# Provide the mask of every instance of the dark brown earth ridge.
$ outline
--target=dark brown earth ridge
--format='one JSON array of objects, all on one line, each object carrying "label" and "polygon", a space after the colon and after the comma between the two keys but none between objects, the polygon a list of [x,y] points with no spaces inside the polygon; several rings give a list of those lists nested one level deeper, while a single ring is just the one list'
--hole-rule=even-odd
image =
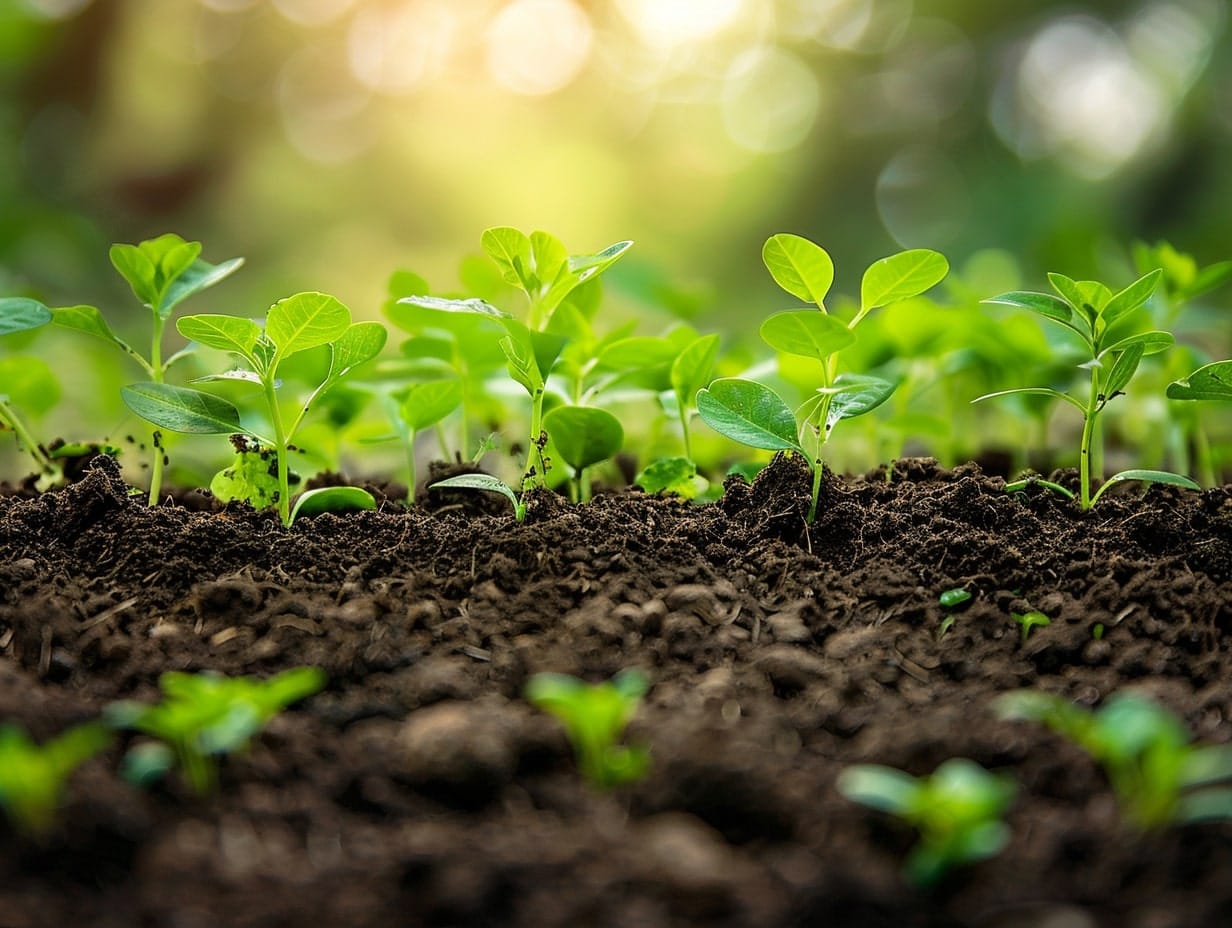
[{"label": "dark brown earth ridge", "polygon": [[[949,471],[916,459],[852,480],[827,476],[817,522],[805,531],[809,474],[797,461],[779,459],[751,485],[732,480],[719,504],[699,506],[623,492],[575,507],[547,494],[534,499],[525,523],[452,506],[315,517],[284,530],[274,515],[169,505],[151,509],[129,496],[113,461],[98,459],[78,484],[34,498],[0,497],[0,719],[18,719],[40,740],[93,717],[115,698],[157,699],[157,676],[170,669],[264,675],[304,664],[326,669],[328,688],[278,717],[243,756],[227,759],[217,795],[195,799],[175,780],[143,793],[118,778],[122,742],[80,769],[70,782],[59,830],[40,846],[0,828],[0,926],[536,926],[974,926],[978,928],[1183,928],[1232,924],[1232,824],[1190,826],[1139,836],[1120,820],[1105,779],[1085,754],[1039,727],[997,720],[988,707],[997,694],[1029,686],[1092,704],[1125,687],[1155,695],[1207,742],[1232,742],[1232,497],[1227,489],[1114,496],[1086,515],[1048,493],[1009,494],[972,464]],[[847,764],[871,761],[925,774],[951,756],[966,756],[1019,782],[1007,849],[923,894],[904,884],[898,868],[913,836],[892,820],[839,797],[834,779]],[[654,764],[647,780],[602,796],[580,781],[560,727],[520,698],[529,675],[550,670],[601,680],[628,666],[642,668],[653,684],[629,736],[649,745]],[[961,585],[976,595],[942,638],[939,593]],[[1053,618],[1024,643],[1009,613],[1028,607]]]}]

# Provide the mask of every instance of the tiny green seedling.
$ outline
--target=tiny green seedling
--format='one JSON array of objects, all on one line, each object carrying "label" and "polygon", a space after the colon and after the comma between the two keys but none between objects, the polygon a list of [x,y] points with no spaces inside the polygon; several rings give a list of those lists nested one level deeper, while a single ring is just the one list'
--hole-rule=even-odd
[{"label": "tiny green seedling", "polygon": [[[134,360],[152,383],[163,384],[168,368],[194,351],[191,345],[163,361],[162,348],[164,328],[174,309],[186,299],[220,282],[238,270],[243,263],[243,258],[236,258],[214,265],[199,258],[203,246],[198,242],[189,242],[171,233],[136,244],[114,244],[109,251],[112,264],[129,285],[135,297],[150,311],[152,324],[148,355],[143,355],[114,333],[96,307],[84,305],[52,309],[54,324],[98,337],[118,348]],[[155,505],[159,498],[165,461],[160,435],[154,432],[149,504]]]},{"label": "tiny green seedling", "polygon": [[898,816],[917,829],[920,839],[905,861],[905,875],[911,883],[923,889],[934,885],[954,867],[994,857],[1009,841],[1010,829],[1002,820],[1016,793],[1013,783],[964,758],[953,758],[942,763],[931,776],[918,778],[897,769],[876,765],[856,765],[843,770],[836,784],[841,794],[852,801]]},{"label": "tiny green seedling", "polygon": [[623,428],[614,415],[600,408],[584,406],[561,406],[550,410],[544,417],[544,426],[557,452],[574,473],[573,498],[575,502],[586,502],[590,497],[589,468],[616,455],[624,440]]},{"label": "tiny green seedling", "polygon": [[51,827],[62,796],[66,780],[73,771],[111,743],[113,735],[103,725],[88,723],[73,728],[40,746],[35,744],[24,730],[15,724],[0,725],[0,803],[16,830],[22,834],[36,839],[44,836]]},{"label": "tiny green seedling", "polygon": [[760,328],[761,339],[781,353],[803,357],[819,363],[819,387],[795,412],[774,390],[755,381],[736,378],[718,379],[697,394],[697,409],[702,419],[716,431],[742,444],[762,450],[798,452],[809,464],[813,477],[811,502],[806,519],[811,523],[815,519],[823,472],[822,452],[836,423],[872,412],[893,394],[896,384],[878,377],[838,373],[838,353],[856,342],[855,327],[871,310],[918,296],[942,280],[948,272],[947,260],[937,252],[921,249],[902,252],[873,263],[863,276],[859,309],[846,324],[827,312],[824,301],[835,276],[829,253],[814,243],[796,235],[778,234],[766,241],[762,257],[775,282],[790,294],[815,305],[816,309],[781,312],[769,317]]},{"label": "tiny green seedling", "polygon": [[406,296],[397,302],[435,311],[476,314],[496,321],[505,331],[498,343],[506,358],[509,375],[528,392],[531,402],[528,458],[520,491],[544,485],[547,463],[543,457],[548,439],[543,423],[546,381],[572,333],[567,325],[564,334],[552,325],[554,315],[572,293],[613,265],[633,244],[628,241],[619,242],[593,255],[569,256],[560,240],[542,231],[527,235],[513,228],[501,227],[486,230],[481,237],[482,248],[497,265],[505,282],[521,290],[529,300],[526,323],[480,298],[456,300],[429,296]]},{"label": "tiny green seedling", "polygon": [[607,682],[593,685],[568,675],[545,673],[533,675],[526,687],[525,694],[528,701],[561,721],[574,748],[579,768],[585,779],[598,789],[608,789],[642,778],[649,768],[649,753],[643,746],[623,746],[618,743],[626,727],[633,717],[650,684],[644,674],[636,670],[624,670]]},{"label": "tiny green seedling", "polygon": [[959,609],[963,608],[972,600],[973,596],[970,591],[960,587],[944,591],[939,595],[939,603],[947,612],[940,622],[937,633],[937,640],[943,638],[956,621],[956,613]]},{"label": "tiny green seedling", "polygon": [[1022,644],[1026,644],[1032,630],[1037,627],[1044,627],[1051,624],[1051,619],[1045,614],[1038,611],[1032,610],[1025,613],[1017,613],[1011,612],[1011,617],[1020,627]]},{"label": "tiny green seedling", "polygon": [[[249,434],[271,447],[276,458],[277,490],[270,495],[259,468],[251,472],[260,480],[248,498],[262,500],[273,494],[284,526],[291,523],[290,487],[288,454],[290,443],[316,398],[382,350],[388,333],[381,324],[374,322],[352,323],[349,310],[335,298],[319,292],[303,292],[287,298],[271,307],[263,327],[253,320],[223,315],[183,316],[176,325],[181,333],[195,342],[240,356],[249,367],[208,376],[197,381],[235,381],[260,387],[266,413],[273,430],[273,439],[262,439],[242,424],[239,412],[229,401],[204,391],[152,382],[135,384],[121,391],[125,402],[136,413],[156,425],[173,431],[203,434]],[[321,346],[330,346],[331,360],[327,375],[300,406],[297,416],[287,428],[277,396],[279,366],[290,356]],[[354,502],[354,489],[331,488],[334,492],[320,495],[314,504],[317,509],[332,499],[346,509]]]},{"label": "tiny green seedling", "polygon": [[1004,695],[995,705],[1002,718],[1039,721],[1084,749],[1102,766],[1128,820],[1145,831],[1175,824],[1232,819],[1232,745],[1191,745],[1190,734],[1178,718],[1154,701],[1135,692],[1112,695],[1095,713],[1055,695],[1032,691],[1021,691]]},{"label": "tiny green seedling", "polygon": [[[1084,398],[1048,387],[1030,387],[994,392],[976,398],[973,403],[998,397],[1032,395],[1061,400],[1077,408],[1084,417],[1079,452],[1079,505],[1084,511],[1092,507],[1110,487],[1125,481],[1167,484],[1200,490],[1195,481],[1181,475],[1163,471],[1134,469],[1113,474],[1092,496],[1092,451],[1098,418],[1108,403],[1123,392],[1136,372],[1144,356],[1166,351],[1174,345],[1174,336],[1161,330],[1125,335],[1120,325],[1152,296],[1163,273],[1157,268],[1115,294],[1106,286],[1096,281],[1076,281],[1057,273],[1047,275],[1057,295],[1016,290],[983,301],[1028,310],[1058,324],[1078,336],[1088,357],[1081,366],[1089,371],[1089,388]],[[1075,494],[1053,482],[1034,481],[1073,500]],[[1022,484],[1010,484],[1006,489],[1021,489]]]},{"label": "tiny green seedling", "polygon": [[246,677],[228,677],[211,673],[194,674],[167,672],[158,679],[165,698],[161,703],[153,705],[130,701],[112,703],[103,714],[112,727],[135,730],[158,740],[132,749],[125,758],[124,776],[143,785],[156,781],[176,766],[191,790],[199,796],[212,792],[217,782],[217,757],[245,749],[250,739],[287,706],[319,691],[327,681],[323,671],[312,666],[289,670],[264,681]]},{"label": "tiny green seedling", "polygon": [[[12,387],[7,383],[0,383],[0,430],[13,431],[19,443],[33,458],[43,479],[53,482],[59,475],[59,471],[46,451],[34,437],[25,423],[14,407],[8,394]],[[0,336],[40,328],[53,320],[53,311],[36,300],[25,298],[2,298],[0,302]]]},{"label": "tiny green seedling", "polygon": [[454,488],[480,490],[498,493],[508,499],[512,507],[516,521],[523,521],[526,514],[526,505],[524,501],[524,495],[520,495],[498,478],[491,475],[479,473],[472,473],[459,475],[430,484],[430,489],[447,489]]}]

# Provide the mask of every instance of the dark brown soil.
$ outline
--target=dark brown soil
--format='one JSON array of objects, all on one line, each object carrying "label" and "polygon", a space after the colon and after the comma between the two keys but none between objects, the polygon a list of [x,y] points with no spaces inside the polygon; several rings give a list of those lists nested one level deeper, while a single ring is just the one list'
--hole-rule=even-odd
[{"label": "dark brown soil", "polygon": [[[1142,837],[1122,823],[1102,773],[1082,752],[1036,726],[998,721],[988,707],[996,694],[1031,686],[1092,704],[1127,686],[1150,693],[1180,714],[1201,740],[1232,741],[1232,494],[1225,490],[1112,498],[1084,516],[1049,495],[1010,496],[973,466],[947,471],[915,459],[858,480],[827,479],[819,520],[806,533],[807,473],[793,460],[778,461],[751,486],[733,481],[720,504],[698,507],[632,494],[605,496],[581,508],[541,496],[523,524],[457,507],[316,517],[285,531],[271,515],[146,507],[128,495],[111,460],[99,459],[79,484],[33,499],[0,499],[0,713],[45,739],[121,698],[155,699],[158,674],[169,669],[263,675],[305,664],[326,669],[328,688],[276,718],[245,756],[228,758],[216,796],[194,799],[175,781],[143,793],[118,778],[120,743],[72,777],[58,831],[40,847],[0,826],[0,926],[535,926],[913,926],[1173,928],[1232,924],[1232,825],[1189,826]],[[949,756],[967,756],[1020,782],[1011,842],[999,857],[958,872],[930,894],[908,888],[899,870],[911,833],[835,793],[835,776],[851,762],[878,762],[925,774]],[[650,746],[654,766],[647,780],[603,796],[580,782],[563,733],[519,696],[529,674],[550,669],[601,681],[624,667],[642,667],[653,684],[630,734]],[[940,639],[938,594],[962,585],[976,598]],[[1008,613],[1030,607],[1053,617],[1024,643]]]}]

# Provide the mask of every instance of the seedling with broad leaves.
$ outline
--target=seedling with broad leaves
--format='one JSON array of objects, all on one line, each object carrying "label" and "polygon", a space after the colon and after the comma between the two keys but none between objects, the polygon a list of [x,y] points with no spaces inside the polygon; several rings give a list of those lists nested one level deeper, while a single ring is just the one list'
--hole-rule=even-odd
[{"label": "seedling with broad leaves", "polygon": [[80,765],[108,746],[112,740],[112,734],[104,725],[88,723],[74,727],[41,745],[36,744],[20,726],[12,723],[0,724],[0,803],[15,829],[23,835],[37,839],[44,837],[53,825],[67,779]]},{"label": "seedling with broad leaves", "polygon": [[649,767],[649,754],[645,747],[620,745],[620,740],[649,686],[649,681],[639,670],[624,670],[605,683],[592,685],[569,675],[546,673],[537,674],[528,681],[525,692],[528,701],[557,718],[563,725],[574,749],[579,769],[589,783],[598,789],[609,789],[644,777]]},{"label": "seedling with broad leaves", "polygon": [[[178,304],[231,276],[243,263],[243,258],[234,258],[216,265],[201,260],[202,243],[186,241],[177,235],[170,233],[136,244],[114,244],[110,250],[111,263],[129,285],[135,297],[151,312],[151,325],[148,354],[142,354],[113,331],[98,308],[86,304],[52,309],[54,324],[101,338],[131,357],[143,371],[150,383],[163,384],[169,367],[191,354],[194,349],[192,345],[164,359],[162,342],[166,324]],[[153,506],[159,501],[166,453],[161,445],[161,436],[155,431],[148,501]]]},{"label": "seedling with broad leaves", "polygon": [[[263,438],[243,424],[238,409],[226,399],[204,391],[154,382],[134,384],[121,391],[125,402],[136,413],[159,427],[179,432],[203,434],[244,434],[254,436],[262,446],[270,448],[275,458],[276,488],[270,489],[267,470],[251,465],[234,473],[253,477],[246,492],[241,481],[234,487],[240,495],[258,504],[272,499],[285,526],[292,523],[288,455],[291,442],[316,398],[382,351],[387,334],[380,322],[352,322],[350,312],[337,298],[318,292],[303,292],[287,298],[270,307],[264,326],[250,319],[214,314],[182,317],[177,324],[180,333],[194,342],[239,356],[248,366],[201,378],[196,382],[229,381],[258,387],[273,437]],[[326,376],[301,404],[289,426],[284,418],[278,396],[280,365],[291,356],[321,346],[329,346],[332,358]],[[365,490],[335,487],[314,494],[313,510],[371,508],[375,505]]]},{"label": "seedling with broad leaves", "polygon": [[160,676],[159,684],[164,696],[163,702],[152,705],[129,700],[110,704],[103,715],[113,728],[134,730],[157,740],[133,747],[125,757],[124,776],[144,786],[157,780],[176,767],[187,785],[198,796],[213,792],[217,783],[217,757],[243,750],[254,736],[286,707],[319,691],[326,684],[325,672],[312,666],[291,669],[264,681],[248,677],[228,677],[213,673],[191,674],[171,671]]},{"label": "seedling with broad leaves", "polygon": [[[1063,401],[1078,409],[1084,419],[1079,450],[1079,504],[1082,511],[1091,508],[1109,488],[1124,481],[1154,482],[1195,489],[1199,486],[1186,476],[1164,471],[1134,468],[1111,475],[1093,495],[1092,455],[1098,421],[1107,404],[1126,389],[1145,356],[1165,351],[1175,344],[1172,334],[1158,330],[1126,335],[1122,323],[1151,297],[1164,273],[1156,268],[1117,293],[1097,281],[1076,281],[1055,272],[1048,275],[1056,294],[1015,290],[992,298],[984,302],[1029,310],[1068,330],[1081,341],[1087,359],[1081,366],[1088,371],[1088,388],[1085,395],[1076,395],[1049,387],[1027,387],[993,392],[976,398],[973,403],[1000,397],[1034,395]],[[1073,500],[1074,493],[1054,482],[1032,478],[1007,485],[1007,490],[1016,490],[1036,482]]]},{"label": "seedling with broad leaves", "polygon": [[1118,693],[1093,712],[1056,695],[1033,691],[1008,693],[996,702],[998,713],[1004,718],[1039,722],[1081,747],[1103,768],[1127,820],[1142,830],[1158,829],[1168,825],[1232,819],[1232,745],[1195,745],[1181,720],[1150,698],[1134,693]]},{"label": "seedling with broad leaves", "polygon": [[920,295],[942,280],[948,271],[946,259],[937,252],[917,248],[876,261],[863,275],[859,308],[847,323],[828,313],[824,302],[834,278],[834,266],[827,252],[817,244],[796,235],[776,234],[765,243],[763,261],[779,287],[817,308],[777,313],[766,320],[759,331],[763,340],[778,351],[818,362],[817,388],[794,412],[773,389],[755,381],[736,378],[718,379],[697,394],[697,409],[702,419],[716,431],[744,445],[770,451],[795,451],[807,461],[813,473],[811,501],[806,520],[815,520],[823,471],[823,450],[838,422],[871,412],[892,395],[897,384],[877,376],[838,372],[839,352],[855,343],[857,325],[874,309]]},{"label": "seedling with broad leaves", "polygon": [[838,791],[851,801],[898,816],[919,832],[919,840],[906,859],[904,873],[911,883],[923,889],[934,885],[956,866],[977,862],[997,855],[1009,841],[1010,831],[1003,818],[1017,792],[1012,782],[965,758],[953,758],[942,763],[929,777],[916,777],[897,769],[878,765],[857,765],[844,769],[837,782]]},{"label": "seedling with broad leaves", "polygon": [[[424,295],[402,297],[399,303],[439,312],[465,313],[493,320],[504,330],[497,342],[506,359],[508,374],[528,393],[531,403],[527,462],[519,489],[519,496],[532,487],[544,485],[547,463],[544,456],[549,437],[544,427],[544,406],[547,379],[569,339],[570,325],[552,327],[555,314],[575,291],[596,279],[628,250],[632,242],[619,242],[593,255],[570,256],[558,239],[542,231],[527,235],[513,228],[502,227],[486,230],[481,237],[482,248],[497,265],[505,282],[524,292],[528,304],[526,322],[480,298],[453,299]],[[584,314],[577,312],[570,316],[575,325]]]}]

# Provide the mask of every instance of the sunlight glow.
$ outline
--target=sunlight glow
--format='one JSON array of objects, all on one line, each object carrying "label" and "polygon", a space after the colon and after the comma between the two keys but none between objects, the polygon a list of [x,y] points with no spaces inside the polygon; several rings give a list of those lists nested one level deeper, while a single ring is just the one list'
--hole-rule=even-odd
[{"label": "sunlight glow", "polygon": [[619,9],[646,44],[657,47],[670,47],[700,41],[715,35],[734,21],[744,7],[744,0],[618,0]]},{"label": "sunlight glow", "polygon": [[495,17],[486,33],[488,69],[496,82],[507,89],[524,95],[547,95],[563,89],[577,76],[588,60],[593,40],[593,30],[588,15],[571,0],[514,0]]},{"label": "sunlight glow", "polygon": [[812,71],[794,54],[778,47],[746,51],[733,62],[726,77],[721,100],[722,119],[729,137],[740,146],[755,152],[779,152],[794,148],[805,139],[817,120],[821,99],[819,83]]},{"label": "sunlight glow", "polygon": [[354,4],[355,0],[272,0],[274,7],[288,20],[304,26],[319,26],[332,22],[345,13]]},{"label": "sunlight glow", "polygon": [[412,3],[400,8],[364,8],[358,12],[351,25],[348,39],[350,66],[356,77],[369,88],[392,93],[405,93],[442,74],[455,44],[459,29],[458,17],[446,0]]}]

